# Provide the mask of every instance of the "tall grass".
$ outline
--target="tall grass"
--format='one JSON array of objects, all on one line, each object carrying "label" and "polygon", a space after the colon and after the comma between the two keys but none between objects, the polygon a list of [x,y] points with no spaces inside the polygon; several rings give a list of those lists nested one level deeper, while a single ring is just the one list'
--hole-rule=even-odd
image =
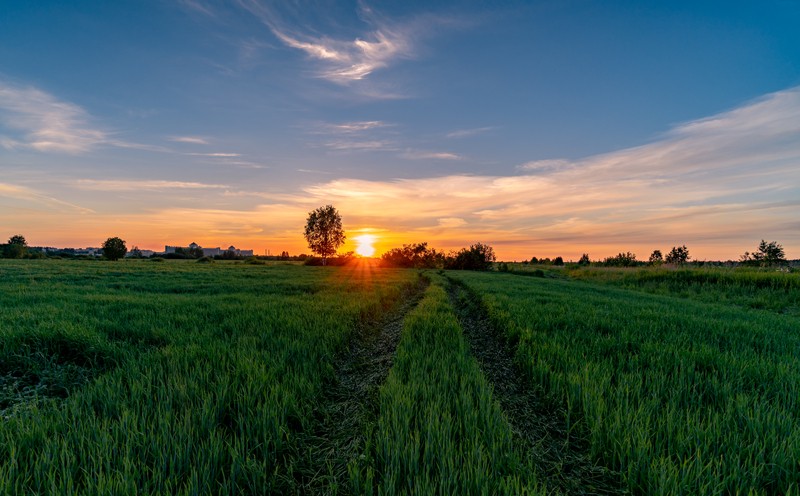
[{"label": "tall grass", "polygon": [[507,329],[508,338],[518,343],[516,359],[534,383],[540,383],[552,401],[565,406],[573,434],[588,439],[594,459],[622,473],[626,487],[636,494],[796,494],[800,481],[800,318],[670,297],[657,296],[576,281],[519,277],[508,274],[452,274],[482,296],[482,301],[497,326]]},{"label": "tall grass", "polygon": [[361,463],[351,464],[350,472],[355,494],[399,494],[545,494],[532,468],[521,461],[521,456],[513,447],[510,427],[492,396],[491,389],[469,351],[457,319],[451,307],[441,278],[436,277],[418,307],[407,316],[394,366],[380,393],[380,417],[371,435],[372,442]]},{"label": "tall grass", "polygon": [[572,278],[659,294],[679,296],[709,302],[738,305],[750,308],[765,309],[781,313],[800,315],[800,272],[782,272],[775,269],[739,268],[677,268],[652,267],[635,269],[589,268],[576,268],[567,272]]},{"label": "tall grass", "polygon": [[383,269],[379,274],[342,268],[312,268],[283,265],[191,264],[178,261],[155,264],[146,261],[104,262],[44,261],[0,262],[0,379],[5,393],[0,428],[0,494],[253,494],[297,492],[303,439],[314,429],[314,411],[325,381],[332,376],[333,358],[361,319],[383,313],[400,296],[402,286],[416,281],[413,273]]}]

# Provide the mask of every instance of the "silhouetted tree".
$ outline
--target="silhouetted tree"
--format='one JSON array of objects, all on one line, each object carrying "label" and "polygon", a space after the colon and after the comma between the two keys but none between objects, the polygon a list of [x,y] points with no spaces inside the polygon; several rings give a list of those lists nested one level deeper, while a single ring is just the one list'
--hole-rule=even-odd
[{"label": "silhouetted tree", "polygon": [[652,253],[649,258],[648,263],[652,265],[657,265],[662,263],[663,261],[663,257],[662,253],[659,249],[655,249]]},{"label": "silhouetted tree", "polygon": [[7,258],[23,258],[26,254],[28,250],[27,242],[24,236],[18,234],[10,237],[4,251]]},{"label": "silhouetted tree", "polygon": [[786,261],[783,246],[775,241],[767,242],[762,239],[758,247],[758,251],[751,254],[747,251],[741,258],[742,263],[759,264],[766,266],[772,265]]},{"label": "silhouetted tree", "polygon": [[564,264],[563,258],[560,255],[553,260],[553,265],[558,266],[563,266]]},{"label": "silhouetted tree", "polygon": [[686,263],[690,258],[688,249],[685,245],[678,247],[673,247],[670,251],[665,258],[665,262],[671,264],[678,264],[678,265]]},{"label": "silhouetted tree", "polygon": [[448,258],[445,268],[453,269],[472,270],[487,270],[491,268],[492,264],[496,259],[493,248],[491,246],[481,243],[475,243],[468,248],[463,248],[454,256]]},{"label": "silhouetted tree", "polygon": [[402,248],[394,248],[384,253],[381,258],[384,264],[397,267],[416,268],[442,268],[445,263],[445,256],[433,248],[429,248],[427,242],[404,245]]},{"label": "silhouetted tree", "polygon": [[588,254],[584,253],[581,257],[578,262],[578,265],[585,266],[591,264],[590,259]]},{"label": "silhouetted tree", "polygon": [[622,253],[621,251],[618,255],[604,259],[603,264],[604,266],[617,267],[629,267],[637,265],[636,256],[634,253],[628,252]]},{"label": "silhouetted tree", "polygon": [[115,261],[124,257],[127,252],[127,248],[125,244],[125,241],[118,237],[110,237],[102,245],[104,255],[108,260]]},{"label": "silhouetted tree", "polygon": [[335,254],[339,246],[343,244],[346,238],[342,226],[341,217],[337,210],[331,205],[318,208],[309,213],[306,226],[304,231],[304,235],[311,250],[322,258],[322,264],[326,265],[327,258]]}]

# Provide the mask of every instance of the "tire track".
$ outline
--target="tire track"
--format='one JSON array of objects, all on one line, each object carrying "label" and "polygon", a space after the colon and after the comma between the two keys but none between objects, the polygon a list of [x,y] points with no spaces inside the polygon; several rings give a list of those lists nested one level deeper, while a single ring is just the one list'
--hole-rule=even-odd
[{"label": "tire track", "polygon": [[302,484],[302,493],[307,494],[320,494],[349,493],[348,463],[364,451],[368,424],[376,421],[379,407],[379,388],[385,381],[392,366],[406,316],[418,304],[431,281],[421,275],[417,282],[406,290],[401,298],[402,302],[392,311],[378,320],[368,321],[360,325],[348,349],[335,360],[336,376],[326,387],[318,413],[319,427],[310,443],[309,461],[316,471],[306,476]]},{"label": "tire track", "polygon": [[524,374],[514,362],[515,348],[505,340],[501,330],[495,328],[480,303],[479,298],[458,281],[448,278],[450,299],[460,323],[468,340],[471,352],[478,361],[485,376],[493,386],[494,394],[512,428],[515,443],[523,452],[526,457],[532,458],[548,485],[566,494],[585,495],[626,493],[619,482],[619,475],[604,467],[596,465],[588,456],[588,447],[585,441],[569,436],[564,420],[566,415],[563,409],[543,401],[541,391],[527,380]]}]

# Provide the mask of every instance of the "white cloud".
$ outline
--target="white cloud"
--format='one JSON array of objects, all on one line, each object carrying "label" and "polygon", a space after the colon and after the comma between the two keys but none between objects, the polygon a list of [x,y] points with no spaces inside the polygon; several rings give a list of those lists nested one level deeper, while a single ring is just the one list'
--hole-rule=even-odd
[{"label": "white cloud", "polygon": [[494,127],[481,127],[479,128],[465,129],[452,131],[445,136],[448,138],[463,138],[485,133],[494,129]]},{"label": "white cloud", "polygon": [[399,59],[413,56],[413,39],[414,29],[410,26],[391,26],[377,19],[369,9],[361,5],[361,16],[373,29],[354,39],[343,40],[290,28],[283,23],[271,8],[258,0],[239,0],[239,4],[262,21],[279,40],[287,46],[305,52],[308,57],[321,63],[318,76],[337,83],[345,84],[364,79],[375,71],[387,67]]},{"label": "white cloud", "polygon": [[324,142],[324,146],[330,149],[340,151],[361,151],[394,150],[396,149],[396,145],[392,142],[387,140],[339,140]]},{"label": "white cloud", "polygon": [[225,158],[239,157],[242,155],[238,153],[230,153],[216,152],[214,153],[188,153],[185,155],[210,157]]},{"label": "white cloud", "polygon": [[392,125],[382,121],[356,121],[352,122],[348,122],[335,124],[333,123],[325,123],[320,126],[324,132],[339,134],[346,134],[359,133],[379,128],[388,127]]},{"label": "white cloud", "polygon": [[208,145],[209,143],[205,138],[193,136],[174,136],[167,138],[171,141],[182,143],[193,144]]},{"label": "white cloud", "polygon": [[89,126],[89,116],[82,108],[71,103],[61,101],[49,94],[33,87],[19,87],[0,81],[0,122],[9,130],[17,133],[15,137],[2,136],[0,143],[6,149],[29,148],[44,152],[59,152],[75,154],[85,152],[97,145],[107,141],[107,133]]},{"label": "white cloud", "polygon": [[415,160],[427,160],[431,159],[440,160],[461,160],[464,158],[456,153],[447,152],[415,151],[411,150],[401,154],[405,158]]},{"label": "white cloud", "polygon": [[75,187],[86,190],[105,191],[133,191],[148,190],[153,191],[173,189],[222,189],[229,188],[229,186],[218,184],[210,184],[194,182],[173,181],[159,180],[105,180],[79,179],[73,183]]}]

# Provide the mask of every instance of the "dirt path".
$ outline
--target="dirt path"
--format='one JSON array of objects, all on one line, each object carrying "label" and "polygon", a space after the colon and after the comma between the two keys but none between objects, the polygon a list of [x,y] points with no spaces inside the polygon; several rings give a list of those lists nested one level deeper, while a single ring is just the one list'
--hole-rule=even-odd
[{"label": "dirt path", "polygon": [[619,494],[624,492],[619,485],[619,477],[606,468],[595,465],[588,457],[586,443],[569,437],[564,420],[566,414],[560,409],[544,403],[535,386],[529,383],[514,362],[514,349],[503,337],[502,332],[493,326],[477,298],[457,281],[449,280],[449,296],[469,343],[471,352],[479,362],[483,372],[493,387],[495,396],[512,427],[515,444],[522,449],[526,457],[532,457],[548,485],[568,494]]},{"label": "dirt path", "polygon": [[348,462],[363,452],[366,441],[366,426],[377,419],[379,405],[378,400],[379,388],[385,381],[392,366],[406,314],[419,303],[430,281],[420,276],[416,284],[405,292],[399,305],[391,312],[379,320],[366,322],[361,325],[349,347],[335,362],[336,372],[335,381],[327,385],[318,414],[320,426],[311,443],[310,460],[317,471],[302,483],[303,494],[332,494],[332,486],[345,495],[349,493],[347,467]]}]

